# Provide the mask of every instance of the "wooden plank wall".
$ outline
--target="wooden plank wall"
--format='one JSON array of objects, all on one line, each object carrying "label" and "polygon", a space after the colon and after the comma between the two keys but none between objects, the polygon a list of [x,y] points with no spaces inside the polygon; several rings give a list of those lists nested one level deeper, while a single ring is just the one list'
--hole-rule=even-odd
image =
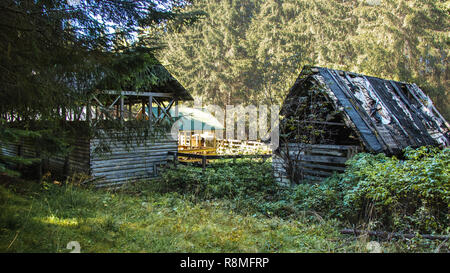
[{"label": "wooden plank wall", "polygon": [[[81,139],[77,141],[68,157],[61,155],[54,155],[48,159],[48,168],[52,173],[63,174],[67,170],[67,174],[82,173],[91,175],[97,187],[119,186],[129,181],[154,177],[158,175],[158,168],[167,162],[169,151],[177,152],[177,141],[167,137],[154,140],[147,140],[145,144],[138,145],[137,143],[131,144],[129,151],[124,143],[111,139]],[[16,156],[20,153],[26,157],[37,157],[36,150],[32,144],[28,143],[0,143],[0,153],[5,155]],[[100,141],[108,141],[111,146],[111,153],[102,155],[97,154],[93,151]]]},{"label": "wooden plank wall", "polygon": [[[75,173],[89,173],[89,140],[85,139],[80,139],[71,147],[74,147],[68,157],[63,155],[54,155],[48,158],[48,170],[54,173],[62,175],[66,171],[64,170],[65,164],[69,175],[70,174]],[[26,141],[20,141],[16,143],[0,143],[0,153],[10,156],[15,156],[19,155],[29,158],[39,157],[36,151],[35,145]]]},{"label": "wooden plank wall", "polygon": [[82,139],[78,139],[75,144],[71,146],[72,150],[68,157],[61,155],[56,155],[49,158],[49,167],[54,170],[61,171],[62,174],[64,174],[64,165],[67,159],[67,174],[82,173],[89,174],[90,162],[90,143],[89,139],[86,138]]},{"label": "wooden plank wall", "polygon": [[[166,164],[169,156],[168,151],[177,152],[177,140],[172,140],[170,136],[166,136],[154,140],[149,139],[143,144],[132,143],[129,147],[122,142],[111,138],[92,139],[90,149],[90,163],[91,175],[98,181],[94,183],[98,187],[118,187],[130,181],[155,177],[158,175],[158,170],[162,165]],[[99,154],[94,152],[100,141],[108,141],[112,153],[104,154]]]},{"label": "wooden plank wall", "polygon": [[302,180],[321,182],[325,178],[331,176],[335,172],[343,172],[345,169],[345,162],[357,153],[361,151],[361,148],[357,146],[339,145],[307,145],[307,146],[296,143],[290,143],[287,145],[281,145],[280,149],[282,149],[281,153],[273,154],[272,161],[274,176],[277,182],[283,186],[289,186],[292,184],[285,169],[286,164],[287,150],[289,150],[289,158],[295,165],[295,171]]}]

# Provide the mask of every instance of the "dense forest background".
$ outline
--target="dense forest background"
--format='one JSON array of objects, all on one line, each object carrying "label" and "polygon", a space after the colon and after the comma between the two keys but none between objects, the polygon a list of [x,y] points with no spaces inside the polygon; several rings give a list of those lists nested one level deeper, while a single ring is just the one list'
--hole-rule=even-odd
[{"label": "dense forest background", "polygon": [[[81,141],[94,132],[117,131],[135,141],[138,135],[128,128],[150,129],[148,121],[122,122],[113,115],[103,124],[93,122],[85,132],[82,113],[97,91],[132,86],[134,90],[157,85],[166,79],[151,69],[161,61],[194,96],[220,106],[227,104],[280,104],[304,65],[314,65],[357,72],[390,79],[416,83],[431,96],[442,113],[450,120],[448,72],[448,53],[450,37],[450,0],[107,0],[0,0],[0,143],[19,143],[17,156],[0,151],[0,252],[68,252],[73,242],[78,242],[82,252],[249,252],[367,252],[369,243],[378,242],[384,252],[449,252],[450,150],[425,147],[405,149],[404,158],[360,153],[346,163],[346,170],[319,183],[303,183],[290,188],[281,187],[274,178],[272,162],[241,159],[210,162],[212,168],[167,164],[159,179],[144,180],[116,191],[94,189],[91,175],[77,174],[64,178],[43,170],[49,156],[65,157],[74,151],[76,141]],[[387,232],[370,240],[366,232],[356,237],[355,229]],[[35,147],[34,159],[20,148],[25,141]],[[423,234],[438,236],[443,240],[426,240]],[[352,231],[351,237],[340,233],[350,227]]]},{"label": "dense forest background", "polygon": [[[131,85],[137,88],[146,84],[157,84],[161,77],[152,72],[148,72],[147,68],[161,61],[176,78],[197,98],[202,98],[204,102],[223,106],[227,104],[280,104],[304,65],[313,65],[346,70],[396,80],[416,83],[431,96],[436,105],[446,118],[450,120],[448,77],[448,52],[450,37],[450,1],[438,0],[247,0],[84,0],[80,1],[28,0],[1,0],[0,5],[0,91],[0,141],[15,141],[26,136],[39,146],[43,153],[68,152],[73,133],[81,131],[66,120],[67,114],[81,118],[82,109],[91,94],[98,89],[116,89]],[[2,156],[3,161],[29,164],[29,160]],[[8,169],[0,163],[0,171]]]},{"label": "dense forest background", "polygon": [[186,88],[205,102],[220,105],[233,104],[282,103],[285,95],[304,65],[313,65],[345,70],[401,81],[417,83],[434,101],[440,111],[450,119],[448,51],[450,27],[449,13],[450,2],[441,0],[268,0],[264,1],[252,0],[199,0],[179,9],[186,12],[201,10],[206,13],[204,18],[193,25],[181,27],[169,24],[146,30],[161,39],[167,47],[159,53],[159,58]]}]

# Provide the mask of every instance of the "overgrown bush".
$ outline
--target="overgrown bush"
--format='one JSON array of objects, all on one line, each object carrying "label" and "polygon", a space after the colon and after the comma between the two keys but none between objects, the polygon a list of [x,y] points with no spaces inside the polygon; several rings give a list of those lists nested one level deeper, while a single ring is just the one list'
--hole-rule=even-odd
[{"label": "overgrown bush", "polygon": [[158,187],[158,191],[193,195],[201,200],[218,199],[227,199],[235,209],[251,213],[258,212],[266,215],[292,218],[301,215],[309,215],[313,217],[336,218],[344,222],[346,226],[353,226],[390,231],[430,233],[449,233],[450,173],[450,149],[441,150],[434,148],[423,147],[418,149],[407,149],[402,160],[382,154],[375,155],[363,153],[359,154],[347,162],[347,170],[341,174],[336,174],[320,183],[299,185],[294,188],[286,189],[278,186],[272,177],[271,163],[258,163],[247,160],[240,161],[236,164],[215,163],[203,173],[201,168],[181,166],[176,169],[168,170],[163,174],[160,182],[152,185]]},{"label": "overgrown bush", "polygon": [[418,149],[405,149],[405,160],[400,160],[395,157],[388,157],[383,154],[374,155],[361,153],[348,162],[348,166],[344,174],[336,175],[318,185],[300,185],[296,188],[295,197],[296,203],[299,208],[315,210],[329,216],[341,218],[354,224],[371,223],[373,228],[381,228],[385,230],[392,230],[408,232],[439,233],[446,233],[450,232],[449,223],[450,185],[450,149],[441,150],[434,148],[422,147]]},{"label": "overgrown bush", "polygon": [[290,197],[285,197],[287,192],[279,187],[274,180],[272,176],[272,167],[270,162],[260,162],[249,160],[239,160],[235,163],[227,162],[213,163],[203,172],[201,168],[186,166],[178,166],[177,169],[168,169],[162,174],[162,178],[155,186],[158,191],[167,192],[177,192],[181,194],[192,194],[197,198],[202,200],[217,199],[224,199],[232,201],[231,204],[235,209],[252,213],[259,212],[269,216],[272,215],[284,216],[292,214],[294,211],[290,204]]}]

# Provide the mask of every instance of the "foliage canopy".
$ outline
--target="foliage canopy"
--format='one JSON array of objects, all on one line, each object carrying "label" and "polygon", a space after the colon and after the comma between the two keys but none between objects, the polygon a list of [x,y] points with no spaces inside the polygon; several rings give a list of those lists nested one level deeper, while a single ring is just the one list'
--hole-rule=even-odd
[{"label": "foliage canopy", "polygon": [[307,0],[223,1],[199,0],[183,9],[187,11],[201,9],[207,13],[206,18],[189,27],[169,29],[161,34],[168,47],[159,55],[185,87],[193,91],[194,95],[202,96],[204,101],[219,105],[245,103],[281,103],[304,65],[312,65],[344,70],[398,81],[415,82],[432,97],[441,112],[449,119],[449,70],[448,66],[449,24],[448,1],[440,0],[392,0],[370,1],[352,0],[348,1],[328,0],[311,1]]},{"label": "foliage canopy", "polygon": [[[79,131],[79,124],[67,123],[67,115],[74,115],[78,121],[90,94],[105,83],[103,79],[115,79],[108,82],[109,87],[120,89],[132,81],[138,90],[141,84],[158,82],[158,74],[152,73],[153,77],[139,78],[149,65],[157,63],[153,53],[161,46],[155,38],[149,35],[140,37],[140,42],[147,40],[148,47],[144,48],[136,42],[136,36],[148,27],[172,21],[174,25],[184,25],[197,18],[194,13],[175,12],[170,9],[187,3],[186,1],[168,0],[113,0],[109,1],[93,0],[69,0],[65,1],[43,0],[6,0],[0,2],[0,82],[0,142],[14,141],[20,138],[32,139],[41,152],[65,152],[74,133]],[[8,158],[4,155],[1,161],[19,161],[24,164],[30,162],[22,158]],[[7,171],[6,165],[0,162],[0,172]]]}]

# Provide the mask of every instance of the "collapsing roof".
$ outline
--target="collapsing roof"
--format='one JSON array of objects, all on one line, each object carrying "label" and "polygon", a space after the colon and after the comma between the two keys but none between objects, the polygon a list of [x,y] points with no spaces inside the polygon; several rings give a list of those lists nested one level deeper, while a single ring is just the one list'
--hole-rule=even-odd
[{"label": "collapsing roof", "polygon": [[334,109],[341,113],[346,126],[351,128],[355,131],[366,150],[373,152],[385,152],[391,154],[397,153],[409,146],[416,147],[427,145],[437,145],[446,146],[450,145],[449,125],[435,107],[430,99],[417,85],[366,76],[354,73],[318,67],[304,67],[295,84],[290,90],[282,109],[286,115],[286,102],[298,101],[303,91],[309,86],[313,85],[320,88],[332,103]]}]

